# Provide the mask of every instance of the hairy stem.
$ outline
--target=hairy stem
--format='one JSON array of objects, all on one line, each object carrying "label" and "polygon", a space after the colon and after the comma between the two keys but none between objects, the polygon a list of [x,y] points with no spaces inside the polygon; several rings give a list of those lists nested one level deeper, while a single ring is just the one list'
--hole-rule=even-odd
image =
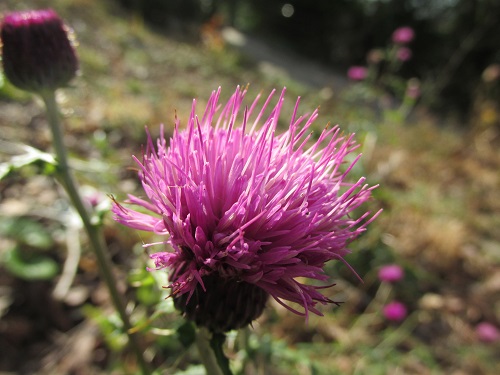
[{"label": "hairy stem", "polygon": [[97,224],[92,222],[91,216],[84,204],[80,196],[69,166],[67,152],[63,139],[63,133],[61,127],[59,114],[54,91],[43,91],[41,96],[46,106],[49,123],[53,137],[53,144],[55,149],[57,161],[57,176],[67,193],[73,205],[81,218],[96,257],[101,275],[109,291],[113,305],[119,314],[128,337],[130,347],[137,357],[137,361],[142,373],[146,375],[151,373],[145,360],[137,337],[131,330],[132,327],[121,296],[118,291],[116,280],[112,271],[112,264],[104,238]]},{"label": "hairy stem", "polygon": [[197,333],[196,342],[202,363],[205,367],[207,375],[232,375],[229,366],[229,360],[223,355],[222,346],[225,340],[225,336],[220,334],[214,334],[204,327],[199,327]]}]

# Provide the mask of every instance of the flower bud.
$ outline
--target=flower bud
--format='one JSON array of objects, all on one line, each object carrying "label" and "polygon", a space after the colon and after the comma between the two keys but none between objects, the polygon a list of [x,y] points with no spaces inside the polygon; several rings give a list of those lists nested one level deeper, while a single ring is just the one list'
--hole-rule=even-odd
[{"label": "flower bud", "polygon": [[399,61],[404,62],[405,62],[411,59],[412,56],[412,52],[410,48],[406,47],[401,47],[397,49],[396,53],[396,57]]},{"label": "flower bud", "polygon": [[416,78],[412,78],[408,80],[408,81],[405,95],[409,98],[414,100],[419,98],[421,94],[421,88],[420,81]]},{"label": "flower bud", "polygon": [[8,13],[5,17],[1,25],[2,58],[5,75],[13,85],[21,89],[34,92],[40,92],[46,90],[54,90],[60,87],[66,86],[75,75],[78,69],[78,61],[66,28],[57,14],[51,9]]},{"label": "flower bud", "polygon": [[367,55],[367,62],[370,64],[377,64],[381,63],[384,59],[385,58],[384,51],[380,49],[373,49],[369,51]]},{"label": "flower bud", "polygon": [[187,319],[194,321],[197,325],[206,327],[212,332],[220,333],[245,327],[262,314],[264,308],[268,298],[268,294],[261,288],[249,283],[231,278],[225,278],[215,274],[211,274],[202,278],[205,289],[199,284],[190,298],[188,292],[179,296],[174,296],[174,306],[183,313]]}]

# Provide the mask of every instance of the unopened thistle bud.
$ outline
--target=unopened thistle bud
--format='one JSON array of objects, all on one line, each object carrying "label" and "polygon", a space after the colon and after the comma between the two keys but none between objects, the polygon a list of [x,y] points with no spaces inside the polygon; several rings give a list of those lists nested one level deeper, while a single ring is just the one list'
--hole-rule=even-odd
[{"label": "unopened thistle bud", "polygon": [[58,15],[51,9],[37,10],[10,13],[5,16],[1,25],[2,57],[4,71],[5,75],[13,85],[21,89],[34,92],[40,92],[46,90],[53,90],[67,85],[70,80],[74,77],[78,69],[78,61],[67,29]]},{"label": "unopened thistle bud", "polygon": [[253,284],[239,280],[233,277],[226,278],[216,274],[211,274],[202,278],[203,286],[199,283],[190,298],[188,292],[179,296],[174,296],[174,306],[183,313],[186,318],[194,322],[199,326],[207,327],[212,332],[225,332],[245,327],[262,314],[268,298],[268,293],[261,288]]}]

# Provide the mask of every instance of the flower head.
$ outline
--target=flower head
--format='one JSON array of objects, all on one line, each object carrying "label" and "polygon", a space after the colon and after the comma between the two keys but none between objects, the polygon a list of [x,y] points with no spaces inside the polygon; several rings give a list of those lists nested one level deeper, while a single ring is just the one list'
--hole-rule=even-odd
[{"label": "flower head", "polygon": [[348,70],[347,75],[349,79],[356,81],[361,81],[365,79],[368,75],[368,70],[366,67],[362,66],[351,66]]},{"label": "flower head", "polygon": [[[306,278],[326,282],[329,278],[323,271],[324,262],[336,259],[344,262],[348,244],[362,233],[375,216],[366,213],[354,219],[354,211],[371,197],[372,188],[365,184],[363,177],[351,184],[346,177],[360,156],[350,156],[358,147],[352,135],[343,136],[338,127],[323,130],[315,142],[309,131],[318,114],[316,109],[309,117],[297,116],[299,99],[294,109],[288,130],[278,136],[277,127],[284,100],[284,90],[268,117],[263,118],[274,92],[268,98],[261,109],[257,109],[259,97],[248,107],[242,107],[246,90],[237,89],[223,108],[219,106],[220,89],[212,94],[201,118],[197,116],[195,100],[186,129],[181,130],[178,119],[169,144],[162,132],[155,148],[150,135],[142,161],[136,160],[139,166],[139,174],[147,199],[130,196],[128,202],[151,212],[146,214],[115,203],[113,209],[115,220],[130,227],[164,235],[172,250],[151,255],[157,269],[168,268],[171,289],[175,304],[190,319],[215,331],[224,331],[244,326],[260,315],[269,295],[296,314],[307,315],[308,311],[321,315],[315,304],[334,302],[320,293],[322,286],[306,284]],[[286,303],[299,304],[301,312]]]},{"label": "flower head", "polygon": [[415,34],[414,30],[410,27],[406,26],[398,28],[393,32],[392,37],[392,41],[397,44],[405,44],[410,42],[414,39],[415,35]]},{"label": "flower head", "polygon": [[404,62],[405,62],[411,59],[412,55],[412,52],[410,48],[406,47],[402,46],[404,47],[399,47],[396,52],[396,57],[399,61]]},{"label": "flower head", "polygon": [[395,264],[391,264],[381,267],[378,273],[378,277],[380,281],[387,282],[396,282],[400,280],[404,277],[404,271],[399,265]]},{"label": "flower head", "polygon": [[1,25],[2,57],[5,74],[12,84],[23,90],[38,92],[44,90],[53,90],[66,85],[75,75],[78,69],[78,61],[67,30],[59,16],[51,9],[38,10],[15,12],[10,13],[5,16]]},{"label": "flower head", "polygon": [[494,325],[488,322],[482,322],[477,325],[475,330],[476,332],[477,338],[481,341],[487,343],[492,343],[500,340],[500,332],[498,328]]},{"label": "flower head", "polygon": [[383,314],[386,319],[391,321],[398,322],[399,322],[405,319],[407,315],[407,310],[406,306],[402,303],[397,301],[393,301],[384,306],[383,310]]}]

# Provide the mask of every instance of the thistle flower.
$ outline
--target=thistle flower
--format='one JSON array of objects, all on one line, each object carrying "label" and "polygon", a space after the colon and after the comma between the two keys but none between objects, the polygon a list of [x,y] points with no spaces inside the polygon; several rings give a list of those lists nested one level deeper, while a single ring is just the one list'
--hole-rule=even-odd
[{"label": "thistle flower", "polygon": [[5,75],[13,85],[21,89],[34,92],[39,92],[45,90],[53,90],[66,85],[75,75],[78,69],[78,61],[68,33],[67,29],[57,14],[51,9],[45,10],[35,10],[9,13],[5,16],[1,25],[2,57]]},{"label": "thistle flower", "polygon": [[351,66],[348,70],[347,75],[349,79],[356,81],[361,81],[365,79],[368,75],[368,70],[366,67],[362,66]]},{"label": "thistle flower", "polygon": [[481,341],[487,343],[492,343],[500,340],[500,332],[496,326],[488,322],[482,322],[477,325],[475,330],[476,332],[477,338]]},{"label": "thistle flower", "polygon": [[387,282],[396,282],[402,279],[404,275],[404,271],[399,265],[395,264],[391,264],[381,267],[378,273],[378,277],[380,281]]},{"label": "thistle flower", "polygon": [[[173,135],[168,144],[162,129],[156,148],[148,131],[148,141],[142,160],[135,159],[139,167],[139,174],[147,199],[129,195],[128,203],[137,205],[151,212],[139,212],[115,202],[113,209],[115,220],[129,227],[166,236],[165,243],[171,246],[171,250],[150,255],[157,269],[168,268],[171,292],[176,307],[197,324],[221,332],[245,326],[260,315],[269,296],[288,309],[307,318],[309,312],[321,315],[316,304],[336,303],[319,292],[324,286],[306,284],[307,279],[325,282],[329,279],[322,269],[328,260],[344,260],[349,243],[361,234],[376,215],[366,212],[358,218],[352,218],[355,210],[370,198],[373,187],[366,186],[364,177],[353,183],[347,181],[347,175],[361,155],[350,156],[357,148],[353,135],[343,136],[338,127],[325,129],[314,142],[310,129],[318,114],[317,109],[308,117],[297,115],[300,98],[297,102],[287,131],[277,136],[277,127],[284,100],[285,89],[267,118],[262,120],[273,96],[274,90],[259,111],[257,107],[259,95],[249,107],[242,108],[246,90],[237,89],[222,109],[219,104],[220,90],[213,92],[202,117],[197,117],[195,100],[185,131],[176,119]],[[257,115],[253,122],[249,119],[256,111]]]},{"label": "thistle flower", "polygon": [[405,44],[410,42],[414,39],[415,35],[414,31],[411,27],[405,26],[404,27],[400,27],[395,30],[392,35],[392,41],[397,44]]},{"label": "thistle flower", "polygon": [[407,315],[407,310],[406,306],[402,303],[397,301],[394,301],[384,306],[383,310],[383,314],[386,319],[391,321],[398,322],[399,322],[405,319]]}]

